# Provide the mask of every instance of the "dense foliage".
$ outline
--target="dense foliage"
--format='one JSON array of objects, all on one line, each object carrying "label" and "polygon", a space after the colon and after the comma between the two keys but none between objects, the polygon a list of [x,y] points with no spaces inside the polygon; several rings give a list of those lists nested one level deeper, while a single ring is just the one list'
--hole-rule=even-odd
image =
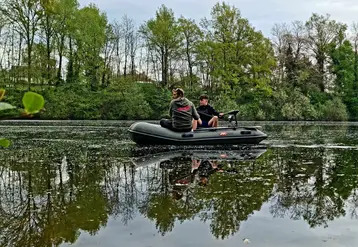
[{"label": "dense foliage", "polygon": [[[252,26],[248,20],[242,16],[239,9],[224,2],[219,2],[212,7],[210,17],[197,21],[181,16],[177,17],[172,10],[163,5],[158,8],[153,18],[137,26],[132,18],[124,15],[121,21],[108,21],[106,14],[93,4],[80,8],[77,0],[28,1],[12,0],[0,1],[0,83],[13,95],[21,94],[25,89],[40,92],[46,99],[46,112],[40,116],[47,119],[157,119],[167,114],[171,88],[180,86],[185,89],[187,97],[198,105],[198,94],[208,93],[212,104],[221,111],[237,108],[241,110],[241,119],[272,120],[358,120],[358,85],[358,25],[354,23],[350,33],[347,25],[331,19],[329,15],[314,14],[305,22],[295,21],[290,24],[275,24],[270,39]],[[5,100],[13,104],[19,104],[15,96]]]}]

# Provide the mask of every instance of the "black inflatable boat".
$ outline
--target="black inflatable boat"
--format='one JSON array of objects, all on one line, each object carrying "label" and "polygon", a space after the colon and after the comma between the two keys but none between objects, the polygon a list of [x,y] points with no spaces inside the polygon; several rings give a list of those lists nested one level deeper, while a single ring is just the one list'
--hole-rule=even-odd
[{"label": "black inflatable boat", "polygon": [[267,135],[258,129],[258,127],[238,127],[237,124],[236,114],[240,111],[235,111],[228,112],[230,124],[234,119],[236,123],[232,126],[224,127],[215,127],[198,129],[191,132],[177,132],[164,128],[157,124],[153,124],[145,122],[137,122],[132,124],[128,130],[131,140],[138,144],[147,145],[219,145],[250,144],[257,144],[267,138]]}]

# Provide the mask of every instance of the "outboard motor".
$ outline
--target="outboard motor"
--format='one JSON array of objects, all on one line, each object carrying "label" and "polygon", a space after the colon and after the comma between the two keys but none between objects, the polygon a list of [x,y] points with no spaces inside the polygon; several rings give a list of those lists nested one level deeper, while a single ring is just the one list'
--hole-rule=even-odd
[{"label": "outboard motor", "polygon": [[[229,123],[235,128],[238,127],[237,118],[237,116],[236,116],[239,111],[240,110],[234,110],[227,113],[229,115],[228,118]],[[234,121],[235,121],[235,123],[231,123]]]}]

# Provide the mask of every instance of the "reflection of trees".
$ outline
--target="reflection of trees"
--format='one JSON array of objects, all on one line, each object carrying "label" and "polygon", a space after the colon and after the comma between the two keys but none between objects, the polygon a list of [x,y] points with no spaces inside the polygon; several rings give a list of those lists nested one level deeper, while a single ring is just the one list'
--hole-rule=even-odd
[{"label": "reflection of trees", "polygon": [[335,165],[329,166],[328,173],[330,174],[329,185],[331,189],[332,193],[335,193],[339,195],[341,199],[343,204],[346,202],[348,211],[350,216],[357,218],[358,201],[357,194],[358,182],[357,178],[358,172],[357,162],[358,158],[358,152],[350,150],[342,150],[338,151],[335,151],[331,160],[330,161]]},{"label": "reflection of trees", "polygon": [[[209,221],[212,234],[218,238],[224,238],[237,232],[241,222],[247,220],[248,216],[256,210],[260,209],[261,205],[271,196],[271,213],[276,217],[283,217],[287,215],[293,219],[304,219],[312,227],[323,225],[327,226],[329,222],[339,217],[346,215],[357,217],[358,196],[357,189],[357,168],[355,164],[358,155],[357,151],[337,149],[311,148],[279,148],[267,153],[255,161],[253,165],[243,162],[235,162],[236,174],[216,173],[211,176],[207,187],[191,186],[186,191],[185,200],[174,200],[169,192],[170,188],[167,178],[175,171],[152,167],[151,177],[156,180],[148,189],[149,195],[147,203],[141,204],[141,212],[156,223],[158,230],[163,234],[172,230],[176,221],[182,221],[200,217],[201,221]],[[190,165],[190,160],[170,160],[171,167],[178,167],[183,164]],[[272,189],[275,182],[274,192]]]},{"label": "reflection of trees", "polygon": [[263,203],[270,197],[274,182],[273,169],[263,158],[253,163],[239,162],[235,162],[235,174],[216,173],[210,177],[210,182],[207,187],[198,189],[197,194],[197,200],[204,200],[204,212],[199,216],[203,221],[210,220],[210,226],[212,234],[217,238],[225,238],[239,231],[240,223],[247,220],[249,215],[255,211],[260,209]]},{"label": "reflection of trees", "polygon": [[147,175],[149,175],[147,191],[147,197],[141,203],[139,207],[141,213],[145,214],[149,219],[156,221],[156,226],[159,230],[159,232],[164,233],[172,230],[174,226],[175,218],[177,217],[179,210],[178,206],[175,201],[171,196],[169,190],[168,177],[168,173],[166,169],[158,169],[158,167],[150,167],[147,170]]},{"label": "reflection of trees", "polygon": [[350,208],[351,215],[355,215],[357,202],[356,191],[358,181],[356,180],[357,170],[355,163],[358,157],[358,152],[350,150],[332,150],[320,148],[296,148],[292,149],[277,149],[275,160],[278,178],[277,189],[273,198],[273,203],[271,207],[271,211],[274,216],[282,217],[287,214],[294,219],[299,219],[303,218],[312,227],[323,225],[327,226],[329,221],[331,221],[346,214],[347,203]]},{"label": "reflection of trees", "polygon": [[[182,222],[191,218],[200,211],[200,203],[195,199],[191,193],[187,193],[184,200],[176,200],[173,194],[173,189],[170,183],[171,178],[177,174],[175,170],[170,171],[164,167],[154,166],[147,169],[147,176],[149,176],[147,191],[147,196],[139,205],[140,212],[146,216],[151,220],[155,221],[156,226],[158,230],[162,235],[173,230],[174,225],[176,221]],[[191,159],[185,160],[181,159],[170,160],[170,166],[174,167],[178,166],[181,167],[185,164],[188,164],[190,169]]]},{"label": "reflection of trees", "polygon": [[64,143],[61,142],[44,147],[13,149],[7,149],[0,153],[0,215],[0,246],[36,246],[59,245],[64,242],[74,243],[80,235],[80,230],[85,231],[92,235],[96,234],[100,228],[106,226],[109,214],[120,218],[125,224],[134,218],[136,211],[137,204],[147,200],[147,188],[157,178],[157,174],[148,173],[149,169],[145,168],[137,171],[133,168],[124,151],[108,148],[103,149],[95,148],[83,148],[76,144],[68,146]]},{"label": "reflection of trees", "polygon": [[63,242],[75,242],[79,235],[79,229],[85,230],[94,235],[107,221],[107,201],[101,190],[100,182],[103,178],[102,168],[92,164],[96,162],[89,156],[76,150],[69,154],[72,157],[59,160],[60,154],[55,150],[48,153],[49,149],[35,149],[31,151],[17,151],[16,156],[11,156],[11,152],[2,156],[4,162],[1,167],[0,196],[0,245],[23,246],[40,246],[53,244],[58,245]]},{"label": "reflection of trees", "polygon": [[[142,208],[141,212],[156,222],[157,227],[162,234],[172,230],[176,220],[183,221],[197,217],[204,221],[211,221],[210,227],[213,235],[217,238],[225,238],[238,231],[241,222],[247,220],[248,216],[256,210],[259,210],[263,202],[269,198],[272,190],[274,181],[273,170],[265,158],[260,159],[255,162],[236,161],[230,162],[235,168],[233,173],[218,173],[211,175],[209,185],[204,187],[189,186],[184,200],[176,200],[170,196],[167,189],[163,189],[155,190],[155,188],[161,188],[170,184],[165,180],[168,176],[168,169],[160,169],[161,181],[157,182],[163,186],[161,187],[157,185],[152,187],[148,203]],[[171,167],[189,166],[191,166],[191,160],[181,160],[178,161],[172,160],[171,163],[177,163]],[[175,173],[175,171],[170,172]]]},{"label": "reflection of trees", "polygon": [[[225,238],[238,232],[242,222],[247,220],[254,211],[259,210],[264,202],[271,198],[271,213],[277,217],[289,216],[294,219],[305,219],[310,226],[326,225],[332,220],[346,214],[357,218],[358,195],[357,190],[357,168],[355,164],[358,155],[358,151],[311,148],[282,148],[270,150],[256,160],[238,161],[219,161],[226,172],[222,173],[217,172],[211,175],[207,186],[199,186],[195,181],[186,186],[176,187],[172,184],[175,178],[184,178],[191,170],[191,156],[170,159],[164,167],[157,164],[136,169],[126,155],[116,150],[95,148],[84,148],[77,146],[65,147],[57,143],[57,146],[18,150],[8,149],[0,153],[0,240],[0,246],[36,246],[59,245],[64,242],[74,243],[82,230],[94,235],[107,224],[108,216],[112,215],[126,224],[132,220],[138,212],[154,222],[159,232],[163,234],[173,230],[176,224],[195,219],[207,222],[213,235],[217,238]],[[181,196],[177,197],[173,191],[180,191]]]},{"label": "reflection of trees", "polygon": [[104,189],[103,193],[105,193],[106,197],[109,201],[109,206],[108,213],[109,213],[116,217],[121,217],[122,223],[127,224],[131,220],[132,220],[135,213],[135,209],[138,197],[138,191],[144,188],[137,188],[135,183],[136,179],[135,175],[134,170],[130,164],[120,161],[113,164],[107,164],[105,172],[107,173],[104,177]]}]

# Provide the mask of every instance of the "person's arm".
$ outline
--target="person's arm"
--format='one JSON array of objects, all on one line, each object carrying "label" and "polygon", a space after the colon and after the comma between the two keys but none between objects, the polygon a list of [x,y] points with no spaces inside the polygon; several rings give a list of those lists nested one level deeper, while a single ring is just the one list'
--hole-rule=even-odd
[{"label": "person's arm", "polygon": [[221,113],[217,112],[211,105],[211,110],[214,116],[222,117],[224,114],[225,113]]},{"label": "person's arm", "polygon": [[197,111],[194,105],[192,103],[192,115],[194,119],[198,121],[199,125],[203,124],[202,123],[202,119],[201,121],[200,116]]},{"label": "person's arm", "polygon": [[215,110],[212,106],[210,106],[212,114],[212,115],[217,116],[219,116],[221,114]]},{"label": "person's arm", "polygon": [[169,116],[172,117],[172,112],[174,101],[171,101],[169,107]]},{"label": "person's arm", "polygon": [[191,103],[192,109],[192,115],[195,120],[199,120],[200,118],[200,116],[197,111],[194,105],[192,104]]}]

